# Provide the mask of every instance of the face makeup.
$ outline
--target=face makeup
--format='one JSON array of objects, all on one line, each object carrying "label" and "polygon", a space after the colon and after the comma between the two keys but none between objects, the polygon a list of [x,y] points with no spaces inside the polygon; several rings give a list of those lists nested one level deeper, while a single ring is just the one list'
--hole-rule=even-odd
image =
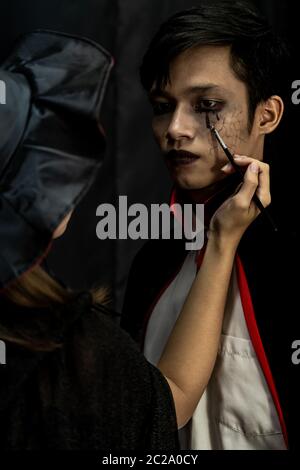
[{"label": "face makeup", "polygon": [[176,150],[172,149],[166,156],[166,159],[168,166],[180,167],[181,166],[189,166],[193,165],[196,161],[198,161],[200,157],[193,153],[187,151],[181,150]]}]

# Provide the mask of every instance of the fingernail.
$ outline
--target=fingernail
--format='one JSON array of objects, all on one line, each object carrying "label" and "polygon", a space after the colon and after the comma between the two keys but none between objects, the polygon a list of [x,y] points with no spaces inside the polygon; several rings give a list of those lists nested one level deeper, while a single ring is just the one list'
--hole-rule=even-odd
[{"label": "fingernail", "polygon": [[231,163],[228,163],[222,167],[221,170],[222,171],[226,171],[224,172],[231,170],[232,168],[232,167]]},{"label": "fingernail", "polygon": [[254,162],[250,165],[250,169],[252,172],[257,174],[259,171],[259,166]]},{"label": "fingernail", "polygon": [[245,160],[246,157],[244,156],[238,155],[234,155],[234,158],[238,160]]}]

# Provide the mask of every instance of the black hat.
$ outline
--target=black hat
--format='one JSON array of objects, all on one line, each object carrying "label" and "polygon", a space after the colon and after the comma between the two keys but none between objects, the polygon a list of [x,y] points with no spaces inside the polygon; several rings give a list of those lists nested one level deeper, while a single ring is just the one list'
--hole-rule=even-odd
[{"label": "black hat", "polygon": [[50,247],[54,231],[67,214],[76,206],[92,184],[102,163],[104,154],[104,138],[98,127],[100,110],[112,63],[111,56],[95,42],[82,38],[49,31],[37,31],[23,36],[0,69],[1,98],[0,103],[0,288],[4,287],[34,265],[40,262]]}]

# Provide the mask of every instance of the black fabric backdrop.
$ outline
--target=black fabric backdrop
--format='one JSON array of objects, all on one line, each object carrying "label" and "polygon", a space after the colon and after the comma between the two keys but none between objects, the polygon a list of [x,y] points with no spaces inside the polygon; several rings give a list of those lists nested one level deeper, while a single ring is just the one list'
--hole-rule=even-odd
[{"label": "black fabric backdrop", "polygon": [[[96,207],[103,202],[116,203],[119,195],[128,195],[128,203],[140,202],[146,204],[168,201],[171,183],[152,137],[150,125],[151,113],[138,78],[138,66],[148,42],[160,23],[175,11],[198,5],[196,0],[7,0],[1,0],[0,33],[0,59],[5,58],[18,34],[38,28],[45,28],[83,35],[99,42],[115,56],[116,64],[107,95],[102,117],[108,140],[107,159],[95,185],[76,211],[65,236],[56,241],[48,258],[48,263],[61,279],[73,287],[88,287],[95,283],[111,284],[115,307],[120,311],[129,267],[134,255],[144,242],[131,240],[101,241],[96,238]],[[297,74],[298,47],[300,43],[298,35],[298,2],[274,0],[256,0],[256,4],[265,12],[276,29],[287,38],[293,51],[293,68],[287,81],[287,113],[280,131],[274,137],[271,152],[274,187],[273,199],[279,208],[279,218],[288,223],[297,224],[295,218],[298,176],[298,154],[297,137],[300,107],[291,105],[291,82],[300,78]]]}]

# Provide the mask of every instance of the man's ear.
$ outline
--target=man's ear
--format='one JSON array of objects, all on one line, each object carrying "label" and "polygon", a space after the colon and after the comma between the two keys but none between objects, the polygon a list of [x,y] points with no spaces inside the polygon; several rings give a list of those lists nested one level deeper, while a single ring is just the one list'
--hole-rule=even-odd
[{"label": "man's ear", "polygon": [[264,102],[259,105],[258,120],[258,126],[260,134],[268,134],[273,132],[277,127],[281,121],[284,110],[284,104],[282,99],[279,96],[275,95],[270,97],[267,101]]}]

